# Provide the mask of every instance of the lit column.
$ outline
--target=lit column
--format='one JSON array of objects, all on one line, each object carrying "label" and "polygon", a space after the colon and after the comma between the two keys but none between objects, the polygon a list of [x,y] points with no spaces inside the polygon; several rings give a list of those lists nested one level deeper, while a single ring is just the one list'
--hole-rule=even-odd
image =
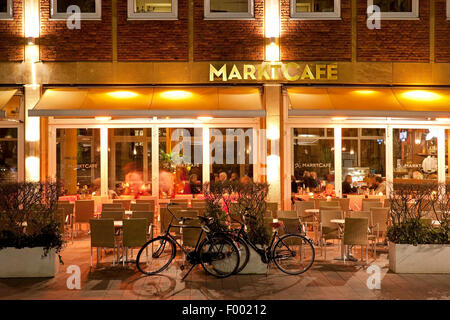
[{"label": "lit column", "polygon": [[445,156],[446,152],[445,147],[445,128],[437,128],[438,138],[437,136],[438,142],[438,151],[437,149],[438,157],[438,182],[440,186],[440,187],[444,187],[444,189],[439,191],[444,192],[445,192],[446,174],[446,169]]},{"label": "lit column", "polygon": [[335,157],[334,161],[335,169],[335,188],[336,196],[338,197],[342,197],[342,128],[338,127],[334,128],[334,147],[335,153],[334,151]]},{"label": "lit column", "polygon": [[35,41],[39,36],[39,12],[38,8],[39,0],[25,0],[25,36],[26,40],[25,53],[25,64],[27,79],[25,86],[25,179],[29,181],[40,181],[40,154],[39,150],[40,132],[40,119],[37,117],[28,117],[28,110],[32,109],[40,99],[40,86],[37,81],[36,62],[39,62],[39,48]]},{"label": "lit column", "polygon": [[280,121],[281,91],[281,85],[277,84],[266,84],[264,87],[266,106],[266,136],[268,145],[267,146],[267,168],[266,166],[267,174],[267,181],[270,185],[268,197],[270,201],[281,203],[281,193],[280,150]]},{"label": "lit column", "polygon": [[280,60],[279,42],[280,32],[280,15],[279,0],[265,0],[265,31],[266,47],[265,54],[266,56],[265,61],[275,62]]},{"label": "lit column", "polygon": [[159,152],[160,154],[159,147],[159,134],[158,127],[154,126],[152,128],[152,153],[151,151],[152,159],[152,196],[156,198],[157,200],[159,197]]},{"label": "lit column", "polygon": [[108,127],[104,126],[100,128],[100,155],[101,159],[100,163],[101,165],[100,169],[101,183],[101,196],[104,197],[108,197],[108,189],[109,191],[108,182]]},{"label": "lit column", "polygon": [[393,189],[393,182],[394,178],[393,171],[394,173],[393,152],[393,129],[390,125],[386,129],[386,197],[389,198]]},{"label": "lit column", "polygon": [[210,132],[209,127],[204,126],[202,130],[203,130],[203,142],[202,140],[203,146],[203,162],[202,171],[203,179],[203,183],[208,182],[210,179]]}]

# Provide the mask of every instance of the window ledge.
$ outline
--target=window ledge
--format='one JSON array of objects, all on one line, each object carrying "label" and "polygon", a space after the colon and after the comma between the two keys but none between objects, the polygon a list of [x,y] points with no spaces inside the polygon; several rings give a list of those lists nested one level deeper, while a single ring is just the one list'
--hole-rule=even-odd
[{"label": "window ledge", "polygon": [[204,20],[256,20],[256,18],[254,17],[204,17]]},{"label": "window ledge", "polygon": [[290,17],[291,20],[337,20],[342,20],[342,18],[340,17]]},{"label": "window ledge", "polygon": [[127,20],[130,21],[149,21],[147,20],[154,21],[175,21],[180,20],[176,17],[169,17],[165,18],[157,17],[128,17]]}]

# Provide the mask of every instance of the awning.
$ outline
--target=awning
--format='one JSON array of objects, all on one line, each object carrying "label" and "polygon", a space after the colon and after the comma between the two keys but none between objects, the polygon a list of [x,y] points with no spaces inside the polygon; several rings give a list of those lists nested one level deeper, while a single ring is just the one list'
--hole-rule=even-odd
[{"label": "awning", "polygon": [[0,88],[0,118],[6,118],[7,114],[5,108],[13,97],[17,91],[16,89],[4,89]]},{"label": "awning", "polygon": [[450,118],[450,89],[434,88],[401,87],[396,88],[362,87],[288,87],[287,92],[290,103],[289,116],[314,116],[367,117],[420,118]]},{"label": "awning", "polygon": [[47,89],[34,109],[28,112],[29,116],[80,117],[97,117],[101,116],[120,117],[197,117],[201,116],[220,117],[265,117],[265,111],[262,105],[261,91],[256,87],[155,87],[153,88],[113,88],[109,89],[91,88],[85,89],[69,88]]}]

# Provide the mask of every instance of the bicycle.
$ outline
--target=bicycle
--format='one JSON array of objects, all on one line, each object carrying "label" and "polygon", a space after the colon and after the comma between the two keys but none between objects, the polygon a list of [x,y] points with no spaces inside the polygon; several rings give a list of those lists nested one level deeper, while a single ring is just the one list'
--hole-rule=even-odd
[{"label": "bicycle", "polygon": [[[183,217],[177,218],[174,213],[170,210],[170,206],[177,204],[171,202],[167,207],[172,217],[164,234],[152,239],[142,246],[138,253],[136,260],[136,265],[139,271],[146,275],[155,275],[167,269],[176,256],[176,250],[177,246],[181,249],[186,256],[186,260],[192,265],[188,272],[183,276],[182,281],[186,278],[197,264],[201,264],[204,270],[208,273],[219,278],[225,278],[235,273],[240,263],[240,257],[238,248],[231,238],[225,234],[219,234],[212,232],[208,226],[211,222],[211,218],[199,216],[202,226],[193,226],[185,225],[185,221],[194,220],[191,218]],[[171,235],[170,230],[173,228],[190,228],[201,229],[197,242],[193,251],[188,251]],[[175,219],[179,224],[173,224]],[[183,271],[184,266],[180,267]]]},{"label": "bicycle", "polygon": [[[251,242],[245,230],[245,224],[233,218],[232,219],[241,225],[240,229],[232,231],[230,234],[234,241],[238,244],[241,251],[245,252],[244,259],[242,263],[236,271],[237,274],[244,269],[248,263],[249,259],[250,251],[248,247],[250,247],[260,256],[263,263],[268,264],[273,261],[279,270],[287,274],[294,275],[298,275],[303,273],[310,269],[315,260],[315,250],[312,241],[307,237],[299,233],[287,233],[279,237],[278,227],[275,228],[270,244],[267,248],[260,248]],[[243,214],[244,219],[256,218],[247,214]]]}]

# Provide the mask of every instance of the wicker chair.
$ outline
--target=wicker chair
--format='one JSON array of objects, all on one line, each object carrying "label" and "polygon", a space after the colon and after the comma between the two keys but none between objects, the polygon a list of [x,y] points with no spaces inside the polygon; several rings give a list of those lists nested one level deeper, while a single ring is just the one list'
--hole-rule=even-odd
[{"label": "wicker chair", "polygon": [[101,215],[101,219],[112,219],[115,221],[122,221],[124,218],[124,212],[123,210],[121,211],[102,211]]},{"label": "wicker chair", "polygon": [[326,261],[326,251],[327,247],[326,242],[328,240],[340,240],[341,236],[339,230],[339,226],[335,223],[331,222],[331,220],[336,219],[342,219],[343,214],[342,210],[320,210],[320,242],[322,247],[322,241],[325,245],[324,257]]},{"label": "wicker chair", "polygon": [[[145,204],[150,204],[150,210],[148,211],[155,211],[156,205],[156,201],[153,199],[143,199],[141,198],[136,200],[136,204],[147,203]],[[130,209],[131,211],[131,207],[130,205]]]},{"label": "wicker chair", "polygon": [[90,265],[93,266],[93,248],[96,247],[97,249],[97,265],[100,259],[99,257],[101,254],[101,248],[113,248],[113,265],[115,265],[114,251],[117,247],[116,239],[115,235],[114,220],[112,219],[89,219],[90,226],[91,244],[91,260]]},{"label": "wicker chair", "polygon": [[[369,224],[368,218],[345,218],[345,225],[343,239],[343,246],[348,245],[352,246],[359,245],[361,246],[361,261],[362,259],[362,253],[363,255],[362,247],[366,245],[366,265],[368,262],[369,236],[368,230]],[[345,262],[345,255],[344,257],[344,264]],[[375,245],[374,248],[375,251]]]},{"label": "wicker chair", "polygon": [[375,207],[382,207],[382,205],[383,205],[379,199],[363,199],[362,202],[362,210],[360,211],[370,211],[370,208]]},{"label": "wicker chair", "polygon": [[372,218],[372,235],[375,235],[376,239],[380,238],[380,234],[386,235],[388,226],[389,218],[389,208],[376,208],[374,207],[370,209]]},{"label": "wicker chair", "polygon": [[130,208],[130,210],[134,212],[135,211],[154,211],[152,210],[151,209],[151,204],[149,203],[131,203]]},{"label": "wicker chair", "polygon": [[113,199],[113,204],[121,204],[122,207],[127,211],[131,210],[130,209],[131,204],[131,200],[121,199]]},{"label": "wicker chair", "polygon": [[102,203],[102,211],[115,211],[119,210],[120,211],[125,210],[122,204],[123,203]]},{"label": "wicker chair", "polygon": [[273,218],[277,218],[278,204],[277,202],[268,202],[266,201],[267,206],[267,210],[271,212]]},{"label": "wicker chair", "polygon": [[75,228],[77,226],[81,229],[81,224],[86,224],[90,225],[90,219],[94,218],[95,209],[94,200],[76,200],[75,203],[75,213],[74,224]]},{"label": "wicker chair", "polygon": [[[147,241],[147,218],[133,218],[131,219],[127,219],[123,221],[122,246],[122,248],[124,253],[123,266],[128,259],[128,248],[142,247]],[[131,256],[133,256],[133,253],[131,249]]]},{"label": "wicker chair", "polygon": [[151,239],[153,237],[154,221],[155,215],[153,211],[136,211],[132,213],[132,218],[135,219],[143,218],[147,219],[147,235],[149,235]]}]

